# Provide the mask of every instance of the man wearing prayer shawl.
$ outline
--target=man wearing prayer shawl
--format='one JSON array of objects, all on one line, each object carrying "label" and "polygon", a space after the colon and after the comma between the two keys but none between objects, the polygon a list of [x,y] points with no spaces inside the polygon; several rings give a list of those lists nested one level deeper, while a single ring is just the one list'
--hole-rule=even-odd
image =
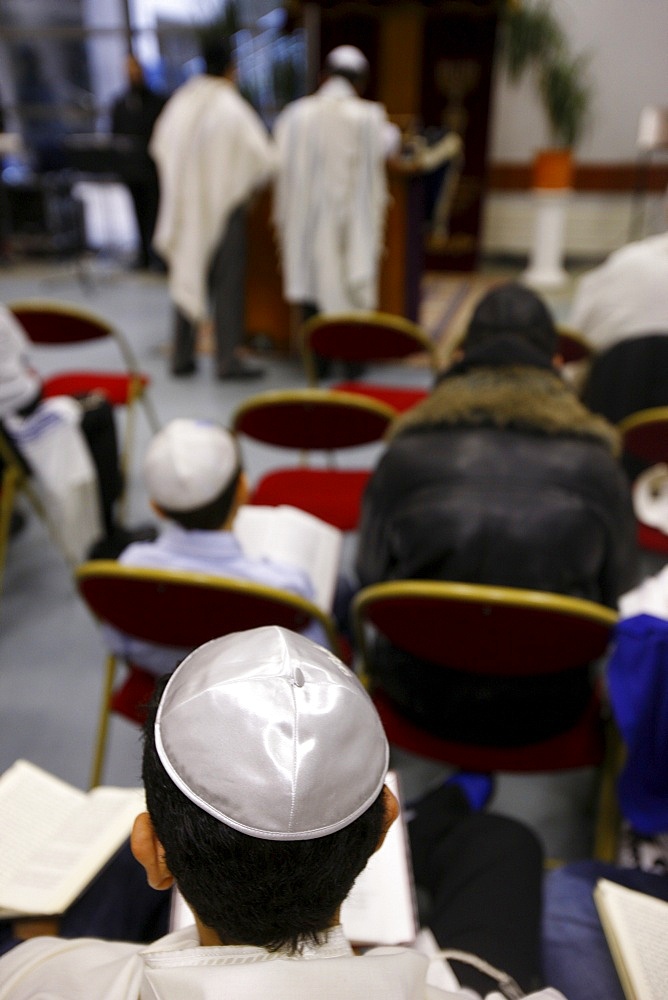
[{"label": "man wearing prayer shawl", "polygon": [[229,45],[221,36],[203,42],[206,72],[189,80],[172,96],[156,123],[149,149],[156,163],[160,179],[161,197],[154,242],[157,251],[169,265],[169,291],[175,307],[174,346],[170,369],[177,377],[195,372],[196,325],[208,317],[210,298],[219,378],[247,378],[262,372],[243,361],[239,350],[244,334],[244,278],[246,251],[246,206],[252,194],[269,179],[275,168],[275,153],[262,121],[236,89]]},{"label": "man wearing prayer shawl", "polygon": [[389,123],[383,105],[360,98],[368,72],[368,61],[358,49],[347,45],[332,50],[325,63],[325,80],[316,93],[291,103],[277,118],[274,133],[280,159],[274,213],[282,254],[285,299],[302,306],[305,317],[316,312],[341,312],[376,309],[379,263],[382,247],[384,218],[388,195],[384,160],[399,147],[399,130]]}]

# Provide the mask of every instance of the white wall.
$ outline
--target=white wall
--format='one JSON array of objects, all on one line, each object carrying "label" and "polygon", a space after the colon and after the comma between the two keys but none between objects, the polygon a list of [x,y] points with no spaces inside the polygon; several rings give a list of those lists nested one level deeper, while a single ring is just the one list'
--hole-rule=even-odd
[{"label": "white wall", "polygon": [[[580,162],[601,162],[630,161],[636,157],[635,144],[640,109],[647,104],[668,105],[668,0],[552,0],[555,12],[569,35],[574,52],[591,52],[590,70],[595,96],[592,130],[576,152]],[[534,150],[546,141],[541,112],[529,85],[524,80],[520,86],[511,85],[497,67],[491,123],[491,162],[525,162],[531,159]]]},{"label": "white wall", "polygon": [[[590,131],[575,153],[579,163],[613,164],[634,162],[637,156],[636,137],[641,108],[650,104],[668,107],[668,0],[552,0],[555,12],[569,35],[574,53],[589,51],[594,106]],[[575,258],[601,258],[631,239],[666,228],[668,198],[658,195],[634,200],[630,193],[604,194],[579,192],[569,198],[565,220],[564,253]],[[548,141],[540,106],[527,80],[512,86],[498,64],[495,69],[491,118],[490,163],[528,164],[535,150]],[[481,245],[487,254],[527,254],[534,238],[535,204],[529,192],[491,192],[485,199]],[[668,162],[668,153],[656,153],[655,162]]]}]

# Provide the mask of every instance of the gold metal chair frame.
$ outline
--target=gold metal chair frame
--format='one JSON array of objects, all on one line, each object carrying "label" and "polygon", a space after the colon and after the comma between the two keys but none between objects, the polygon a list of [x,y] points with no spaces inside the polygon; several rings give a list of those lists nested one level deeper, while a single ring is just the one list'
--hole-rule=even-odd
[{"label": "gold metal chair frame", "polygon": [[668,406],[657,406],[637,411],[623,418],[617,425],[620,432],[623,436],[629,431],[649,423],[658,422],[666,422],[668,425]]}]

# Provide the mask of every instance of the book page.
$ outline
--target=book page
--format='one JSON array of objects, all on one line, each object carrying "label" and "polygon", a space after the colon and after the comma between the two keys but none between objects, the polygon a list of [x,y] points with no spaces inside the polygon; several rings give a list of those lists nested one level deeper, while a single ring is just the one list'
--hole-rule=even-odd
[{"label": "book page", "polygon": [[[402,814],[390,828],[381,849],[374,854],[356,881],[342,908],[340,919],[347,939],[356,944],[396,945],[413,942],[417,932],[416,908],[407,832]],[[397,775],[389,771],[385,781],[399,800]]]},{"label": "book page", "polygon": [[315,591],[314,602],[325,612],[331,611],[341,555],[342,533],[336,528],[306,512],[287,505],[275,507],[246,505],[240,508],[234,520],[233,531],[245,553],[252,558],[267,558],[277,562],[299,567],[309,575]]},{"label": "book page", "polygon": [[128,836],[135,816],[144,808],[143,790],[137,789],[98,788],[86,794],[25,761],[18,761],[0,780],[0,916],[61,913],[78,896]]},{"label": "book page", "polygon": [[628,1000],[665,1000],[668,990],[668,903],[603,879],[598,882],[594,892],[594,898],[621,983]]}]

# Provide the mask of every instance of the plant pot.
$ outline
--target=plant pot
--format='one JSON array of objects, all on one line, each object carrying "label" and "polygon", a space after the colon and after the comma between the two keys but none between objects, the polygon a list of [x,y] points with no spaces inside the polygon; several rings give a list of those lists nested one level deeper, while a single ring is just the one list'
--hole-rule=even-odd
[{"label": "plant pot", "polygon": [[572,188],[574,165],[571,149],[556,148],[552,149],[539,150],[535,156],[532,169],[532,187],[544,190],[556,190]]}]

